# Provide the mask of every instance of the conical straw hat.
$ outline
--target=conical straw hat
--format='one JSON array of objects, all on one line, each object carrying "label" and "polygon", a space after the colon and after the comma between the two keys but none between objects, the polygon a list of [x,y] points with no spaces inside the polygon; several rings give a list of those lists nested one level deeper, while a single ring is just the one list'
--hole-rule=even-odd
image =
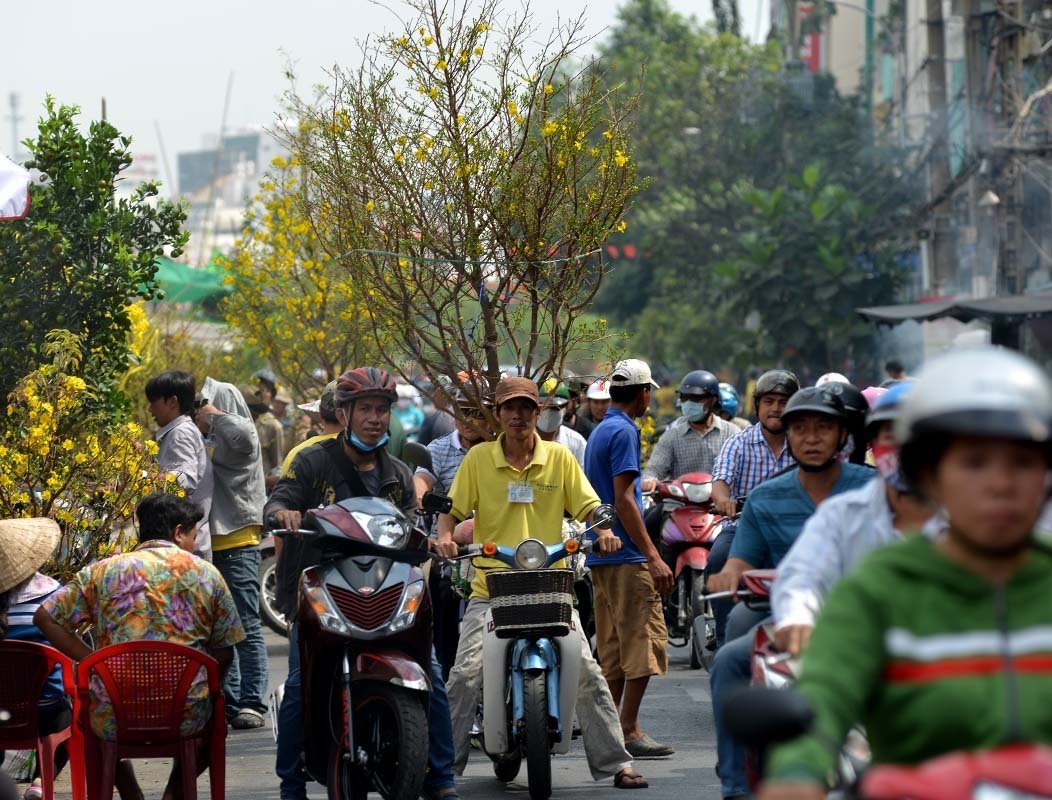
[{"label": "conical straw hat", "polygon": [[34,574],[49,558],[60,540],[61,531],[57,523],[50,518],[0,519],[0,593],[6,592],[15,587]]}]

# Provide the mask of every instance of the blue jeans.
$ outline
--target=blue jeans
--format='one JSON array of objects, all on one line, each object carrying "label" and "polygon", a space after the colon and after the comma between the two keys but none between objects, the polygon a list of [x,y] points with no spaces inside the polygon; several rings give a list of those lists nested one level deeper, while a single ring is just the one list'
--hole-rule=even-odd
[{"label": "blue jeans", "polygon": [[[711,576],[720,572],[724,567],[729,556],[736,529],[736,523],[725,523],[721,532],[716,539],[710,551],[706,573]],[[725,632],[728,616],[735,605],[732,599],[715,599],[710,602],[714,619],[714,624],[717,647],[722,646],[727,639]]]},{"label": "blue jeans", "polygon": [[[279,710],[276,773],[280,780],[280,797],[284,800],[303,800],[306,796],[307,775],[302,765],[303,729],[300,661],[298,648],[299,622],[292,622],[289,641],[289,667],[282,702]],[[431,666],[432,690],[430,694],[428,770],[425,779],[425,789],[438,790],[454,787],[452,729],[448,700],[440,666],[432,647]]]},{"label": "blue jeans", "polygon": [[[718,650],[710,668],[710,686],[715,722],[718,763],[718,768],[723,797],[749,794],[750,790],[745,775],[745,748],[726,731],[723,721],[724,704],[738,688],[748,685],[751,671],[751,658],[757,625],[755,613],[742,606],[737,606],[728,623],[728,641]],[[744,623],[751,614],[754,622],[744,633],[732,639],[729,634],[742,630],[735,622]]]},{"label": "blue jeans", "polygon": [[222,687],[226,698],[228,716],[233,717],[242,709],[250,709],[265,715],[267,708],[265,698],[268,681],[268,661],[259,612],[260,593],[259,572],[261,554],[255,546],[250,545],[227,550],[213,551],[213,562],[224,578],[230,590],[245,633],[245,639],[235,645],[233,662]]}]

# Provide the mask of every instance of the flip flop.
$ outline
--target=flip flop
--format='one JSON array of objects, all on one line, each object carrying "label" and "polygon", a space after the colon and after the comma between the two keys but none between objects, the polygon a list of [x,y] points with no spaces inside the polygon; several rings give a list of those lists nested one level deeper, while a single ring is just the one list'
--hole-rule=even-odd
[{"label": "flip flop", "polygon": [[615,788],[624,789],[641,789],[650,788],[648,783],[640,773],[627,774],[624,769],[615,775],[614,780],[614,784]]}]

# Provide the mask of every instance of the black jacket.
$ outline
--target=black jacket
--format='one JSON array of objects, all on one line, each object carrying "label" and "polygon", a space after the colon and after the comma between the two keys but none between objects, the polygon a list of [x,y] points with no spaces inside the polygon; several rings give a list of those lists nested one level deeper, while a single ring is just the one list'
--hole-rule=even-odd
[{"label": "black jacket", "polygon": [[[274,527],[274,515],[281,510],[295,510],[302,513],[362,494],[349,484],[346,476],[355,472],[356,468],[344,452],[341,436],[306,448],[297,454],[288,472],[276,485],[265,506],[263,517],[268,527]],[[296,608],[299,577],[303,570],[319,562],[320,554],[316,546],[295,537],[287,537],[283,546],[277,569],[277,605],[285,614],[291,614]],[[410,467],[381,449],[377,454],[377,465],[380,487],[378,495],[398,507],[413,519],[417,503]]]}]

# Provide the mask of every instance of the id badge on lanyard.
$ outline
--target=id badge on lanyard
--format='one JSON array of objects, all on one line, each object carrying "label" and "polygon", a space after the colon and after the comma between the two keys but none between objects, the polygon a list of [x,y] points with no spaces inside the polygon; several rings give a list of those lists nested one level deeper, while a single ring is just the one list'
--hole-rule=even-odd
[{"label": "id badge on lanyard", "polygon": [[532,486],[524,483],[508,483],[508,503],[532,503],[534,500],[534,494]]}]

